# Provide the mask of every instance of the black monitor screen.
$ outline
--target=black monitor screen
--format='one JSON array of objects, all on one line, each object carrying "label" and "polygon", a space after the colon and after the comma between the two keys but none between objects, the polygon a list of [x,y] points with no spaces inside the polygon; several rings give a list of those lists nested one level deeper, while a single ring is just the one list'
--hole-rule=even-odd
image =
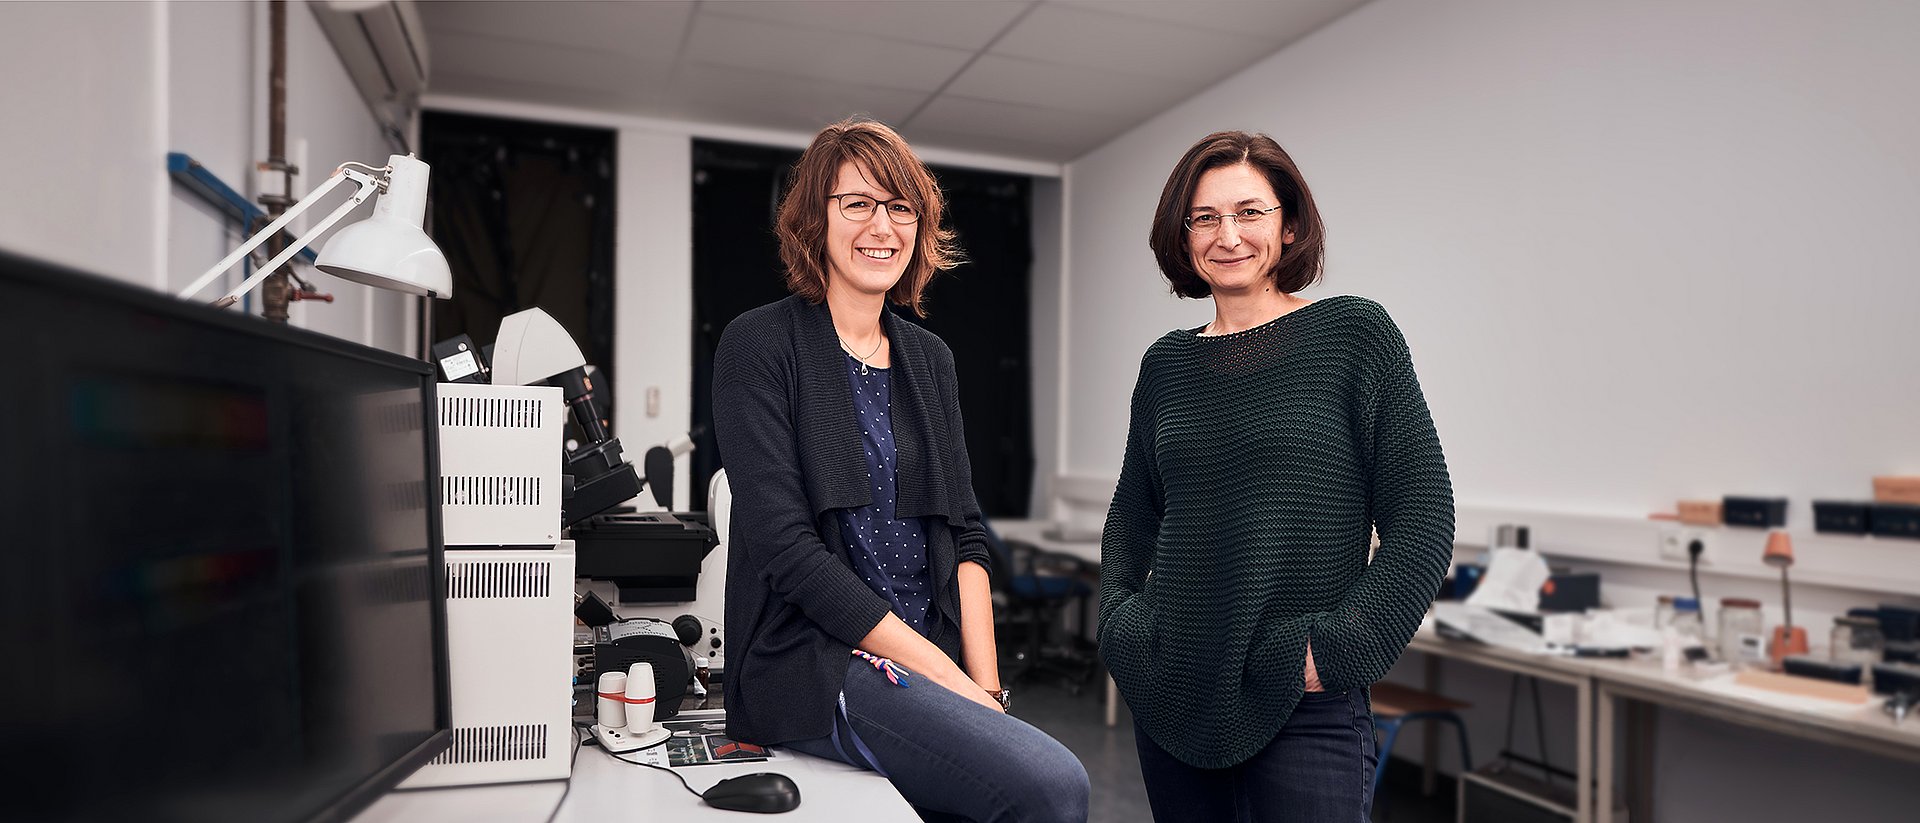
[{"label": "black monitor screen", "polygon": [[434,493],[433,378],[429,364],[0,254],[0,617],[0,735],[8,750],[0,784],[9,820],[302,821],[344,818],[446,747],[445,639],[436,581],[444,571]]}]

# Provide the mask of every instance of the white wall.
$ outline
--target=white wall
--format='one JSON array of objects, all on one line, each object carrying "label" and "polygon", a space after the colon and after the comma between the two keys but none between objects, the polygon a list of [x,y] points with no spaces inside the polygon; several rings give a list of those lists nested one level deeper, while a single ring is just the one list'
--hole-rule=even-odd
[{"label": "white wall", "polygon": [[[263,87],[247,68],[256,65],[256,41],[265,24],[265,7],[248,3],[169,2],[156,7],[164,9],[169,33],[164,103],[168,110],[165,150],[185,152],[242,194],[252,192],[255,132],[265,128],[256,95]],[[242,229],[200,199],[164,180],[167,189],[165,269],[169,290],[177,292],[246,239]],[[208,287],[205,293],[212,298],[216,287],[224,289],[239,285],[239,266],[223,283]]]},{"label": "white wall", "polygon": [[[1267,131],[1292,153],[1315,192],[1329,230],[1328,280],[1307,296],[1355,293],[1382,301],[1407,334],[1452,467],[1467,542],[1498,518],[1536,516],[1535,540],[1605,567],[1610,597],[1628,602],[1685,585],[1656,562],[1645,515],[1683,498],[1757,492],[1792,497],[1791,522],[1804,536],[1813,497],[1866,497],[1871,474],[1920,471],[1913,409],[1920,408],[1920,362],[1909,329],[1920,294],[1920,231],[1920,52],[1911,47],[1920,5],[1887,2],[1797,3],[1721,0],[1601,3],[1377,0],[1069,165],[1066,472],[1117,474],[1138,354],[1164,330],[1206,322],[1211,304],[1171,298],[1145,244],[1152,210],[1172,163],[1198,138],[1219,128]],[[1855,819],[1894,819],[1911,811],[1912,788],[1889,780],[1885,760],[1746,732],[1732,744],[1718,725],[1682,717],[1662,724],[1656,814],[1663,819],[1789,819],[1827,798]],[[1823,583],[1807,592],[1821,611],[1913,595],[1920,547],[1905,541],[1806,539],[1800,555]],[[1779,600],[1757,577],[1757,536],[1716,529],[1724,572],[1708,578],[1709,597],[1743,593]],[[1491,719],[1476,725],[1477,752],[1497,742],[1506,681],[1449,665],[1443,677]]]},{"label": "white wall", "polygon": [[0,3],[0,101],[0,155],[9,158],[0,206],[0,248],[157,287],[158,262],[164,258],[165,224],[160,214],[166,195],[163,160],[166,125],[167,12],[160,4]]},{"label": "white wall", "polygon": [[1044,518],[1049,510],[1052,478],[1059,473],[1060,457],[1064,444],[1061,413],[1064,381],[1062,354],[1066,265],[1063,227],[1066,181],[1054,178],[1034,178],[1031,199],[1033,261],[1031,267],[1029,324],[1033,442],[1035,475],[1029,502],[1029,517]]},{"label": "white wall", "polygon": [[[382,134],[379,126],[306,3],[294,3],[288,7],[287,150],[289,160],[302,168],[293,186],[297,196],[318,185],[342,162],[355,161],[381,167],[396,148]],[[334,295],[334,303],[298,301],[290,308],[290,323],[390,350],[406,352],[412,348],[415,297],[354,283],[314,271],[306,275],[318,290]],[[259,90],[256,99],[259,128],[254,142],[256,156],[267,157],[265,70],[268,48],[265,7],[255,13],[260,25],[257,43]],[[371,215],[374,206],[371,197],[313,245],[317,251],[336,230]],[[298,226],[307,229],[344,197],[337,189],[324,205],[305,214]]]},{"label": "white wall", "polygon": [[[689,137],[625,127],[619,131],[617,147],[615,326],[615,429],[630,460],[638,465],[646,450],[687,432],[692,410],[692,155]],[[694,497],[704,501],[707,489],[690,489],[690,461],[682,458],[675,466],[673,510],[686,511]],[[650,415],[646,400],[650,393],[658,394],[657,410]],[[651,492],[643,492],[640,501],[652,506]]]},{"label": "white wall", "polygon": [[[237,228],[165,175],[166,152],[185,151],[242,194],[257,194],[252,162],[266,156],[267,9],[264,3],[188,2],[145,3],[0,3],[0,75],[0,110],[22,114],[0,121],[0,151],[14,159],[0,210],[0,247],[166,291],[182,288],[244,239]],[[391,150],[305,3],[288,8],[288,154],[304,173],[294,182],[296,196],[319,184],[337,163],[352,159],[380,165]],[[295,303],[292,323],[390,350],[406,351],[412,336],[412,299],[314,273],[315,286],[337,298],[333,304]],[[338,192],[316,210],[323,214],[343,196]],[[370,214],[366,203],[348,221]],[[225,283],[239,283],[238,266]]]},{"label": "white wall", "polygon": [[1863,497],[1872,473],[1920,472],[1920,444],[1911,424],[1920,402],[1920,361],[1907,328],[1920,295],[1920,231],[1920,52],[1910,47],[1920,7],[1906,2],[1758,3],[1718,0],[1607,3],[1419,2],[1379,0],[1071,164],[1074,315],[1102,321],[1072,324],[1069,471],[1117,473],[1136,356],[1162,331],[1207,320],[1209,304],[1169,297],[1144,243],[1152,208],[1169,169],[1188,145],[1213,129],[1268,131],[1292,153],[1315,192],[1329,230],[1328,276],[1309,296],[1356,292],[1383,302],[1406,332],[1440,429],[1461,503],[1642,517],[1683,497],[1769,492],[1794,498],[1793,522],[1806,525],[1813,496]]}]

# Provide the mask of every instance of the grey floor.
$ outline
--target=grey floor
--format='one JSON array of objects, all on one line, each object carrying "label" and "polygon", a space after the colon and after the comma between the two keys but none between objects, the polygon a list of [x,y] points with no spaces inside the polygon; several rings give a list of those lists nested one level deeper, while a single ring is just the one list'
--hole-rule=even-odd
[{"label": "grey floor", "polygon": [[[1088,772],[1092,788],[1090,823],[1146,823],[1153,819],[1142,782],[1131,720],[1123,704],[1118,725],[1110,729],[1104,725],[1103,688],[1094,680],[1076,696],[1059,686],[1043,683],[1015,683],[1016,696],[1015,715],[1049,733],[1080,757]],[[1445,779],[1440,792],[1430,799],[1420,796],[1418,764],[1396,760],[1389,766],[1379,800],[1375,805],[1374,820],[1386,823],[1450,823],[1453,819],[1454,799]]]}]

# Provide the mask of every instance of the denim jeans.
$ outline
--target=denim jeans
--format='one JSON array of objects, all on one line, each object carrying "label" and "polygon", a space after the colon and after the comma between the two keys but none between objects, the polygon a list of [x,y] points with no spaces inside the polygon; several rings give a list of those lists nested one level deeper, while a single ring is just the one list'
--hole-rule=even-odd
[{"label": "denim jeans", "polygon": [[1014,717],[990,710],[920,677],[909,676],[907,689],[895,685],[871,665],[857,657],[850,660],[843,692],[846,714],[836,718],[836,736],[787,743],[788,748],[874,770],[853,742],[856,736],[904,798],[929,820],[963,819],[980,823],[1082,823],[1087,819],[1090,789],[1086,769],[1072,752],[1042,731]]},{"label": "denim jeans", "polygon": [[1205,769],[1187,765],[1160,748],[1136,724],[1136,743],[1155,823],[1194,821],[1249,823],[1285,823],[1324,821],[1359,823],[1369,820],[1371,781],[1377,762],[1374,728],[1365,689],[1353,689],[1343,693],[1307,692],[1275,739],[1245,762],[1224,769]]}]

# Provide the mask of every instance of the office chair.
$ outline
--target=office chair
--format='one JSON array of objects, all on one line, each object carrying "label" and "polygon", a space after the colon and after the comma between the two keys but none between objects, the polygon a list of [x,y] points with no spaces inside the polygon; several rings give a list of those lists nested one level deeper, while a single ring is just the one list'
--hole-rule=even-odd
[{"label": "office chair", "polygon": [[1073,556],[1046,551],[1025,542],[1003,540],[991,526],[983,523],[993,555],[992,586],[1005,597],[1010,609],[1024,612],[1024,640],[1015,665],[1002,674],[1002,681],[1009,684],[1042,674],[1056,677],[1075,696],[1095,671],[1095,659],[1069,638],[1061,643],[1047,644],[1051,628],[1059,623],[1066,607],[1078,600],[1080,625],[1086,626],[1086,603],[1093,591],[1087,580],[1092,573],[1090,564]]},{"label": "office chair", "polygon": [[1430,727],[1442,724],[1451,725],[1456,732],[1460,753],[1462,775],[1473,769],[1466,727],[1458,712],[1470,708],[1470,704],[1423,690],[1381,680],[1370,687],[1370,699],[1377,732],[1384,738],[1377,747],[1378,757],[1371,790],[1375,808],[1384,814],[1384,804],[1379,793],[1393,747],[1402,728],[1409,722],[1429,721],[1429,735],[1437,730]]}]

